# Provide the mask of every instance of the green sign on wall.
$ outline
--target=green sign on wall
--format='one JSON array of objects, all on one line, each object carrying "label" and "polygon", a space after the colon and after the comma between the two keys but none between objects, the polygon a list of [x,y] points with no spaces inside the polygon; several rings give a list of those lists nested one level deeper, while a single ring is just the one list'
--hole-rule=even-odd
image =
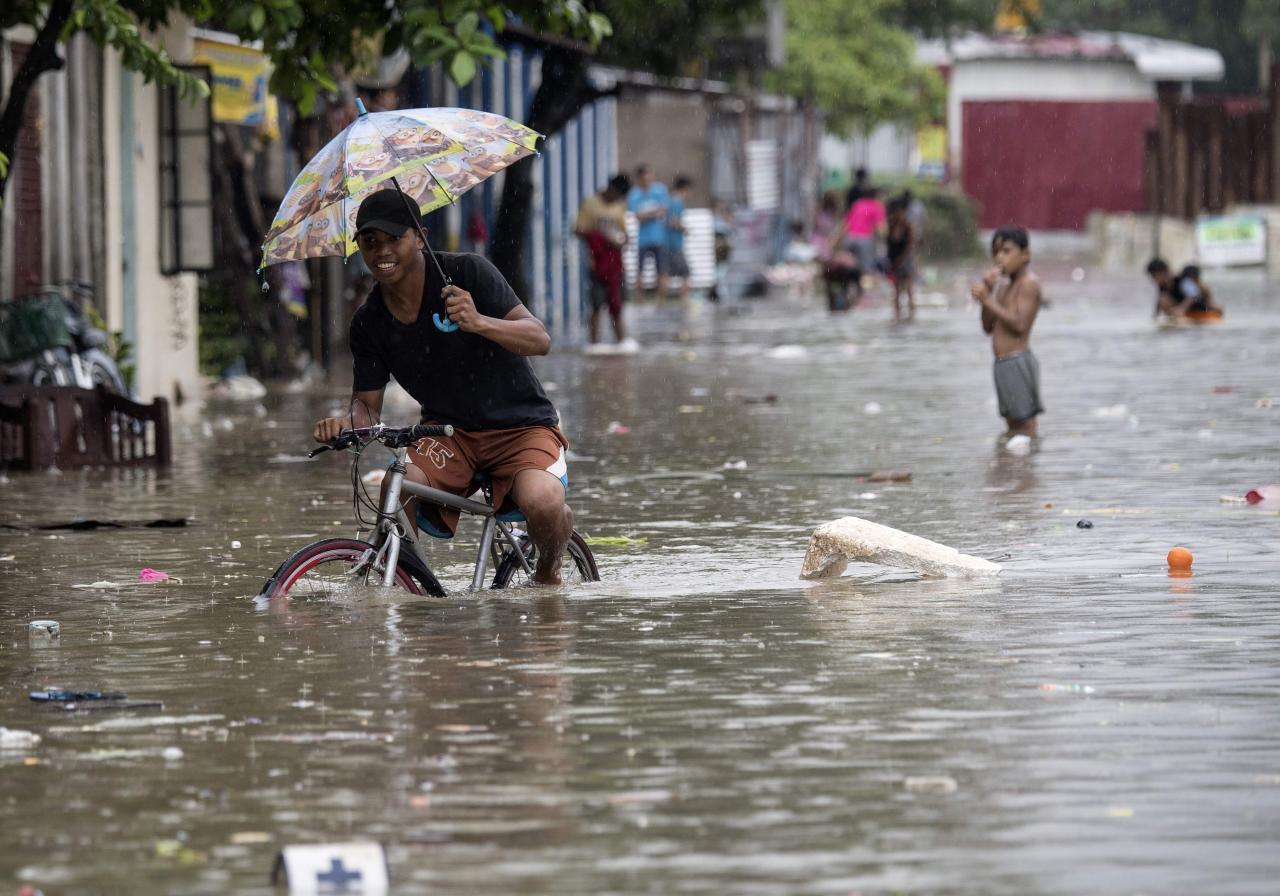
[{"label": "green sign on wall", "polygon": [[1249,214],[1200,218],[1196,225],[1197,255],[1201,266],[1230,266],[1263,264],[1266,259],[1266,224],[1261,218]]}]

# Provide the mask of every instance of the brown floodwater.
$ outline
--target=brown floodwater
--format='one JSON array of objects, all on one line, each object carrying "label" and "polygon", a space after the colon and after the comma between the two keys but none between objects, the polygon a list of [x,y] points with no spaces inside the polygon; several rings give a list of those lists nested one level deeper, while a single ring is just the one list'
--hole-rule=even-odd
[{"label": "brown floodwater", "polygon": [[[832,319],[815,299],[748,300],[738,309],[635,309],[639,355],[589,356],[567,349],[537,363],[573,444],[571,498],[581,530],[596,538],[602,582],[565,589],[467,593],[474,524],[432,554],[451,597],[431,600],[373,588],[286,602],[255,598],[277,563],[309,540],[354,532],[347,456],[303,460],[311,424],[348,390],[345,370],[326,385],[179,410],[173,470],[10,473],[0,486],[4,523],[21,526],[76,519],[191,518],[185,529],[5,530],[0,539],[0,725],[41,735],[38,747],[0,751],[0,893],[30,882],[48,893],[268,893],[273,856],[284,845],[372,839],[385,845],[394,891],[481,894],[1274,893],[1280,874],[1280,506],[1222,501],[1280,479],[1280,285],[1255,273],[1212,276],[1228,316],[1218,325],[1163,331],[1150,322],[1151,290],[1141,278],[1042,268],[1050,300],[1033,334],[1047,407],[1039,450],[1023,458],[1000,450],[988,346],[952,275],[933,284],[915,324],[895,327],[882,303]],[[806,583],[797,575],[810,531],[846,514],[873,519],[1005,564],[994,581],[922,580],[910,573],[855,565],[840,579]],[[27,700],[46,687],[121,692],[164,709],[67,711]],[[58,647],[30,646],[27,623],[47,617],[62,624]],[[1176,544],[1195,552],[1194,576],[1170,577],[1164,555]],[[868,483],[853,474],[886,469],[911,471],[910,483]],[[410,421],[413,406],[389,401],[387,420]],[[170,583],[140,584],[141,568],[168,572]]]}]

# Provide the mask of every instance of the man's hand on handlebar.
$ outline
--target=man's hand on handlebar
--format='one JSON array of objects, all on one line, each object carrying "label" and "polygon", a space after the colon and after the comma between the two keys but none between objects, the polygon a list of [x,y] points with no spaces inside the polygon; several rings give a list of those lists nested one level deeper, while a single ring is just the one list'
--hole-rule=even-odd
[{"label": "man's hand on handlebar", "polygon": [[313,438],[323,446],[308,453],[308,457],[314,457],[328,450],[339,450],[361,444],[370,439],[376,440],[393,449],[410,446],[426,437],[451,437],[454,433],[454,427],[446,424],[418,424],[406,427],[392,427],[376,424],[371,427],[351,428],[349,418],[327,418],[316,423]]},{"label": "man's hand on handlebar", "polygon": [[331,443],[337,439],[343,430],[349,430],[353,428],[351,417],[331,417],[318,421],[313,431],[313,440],[325,444]]}]

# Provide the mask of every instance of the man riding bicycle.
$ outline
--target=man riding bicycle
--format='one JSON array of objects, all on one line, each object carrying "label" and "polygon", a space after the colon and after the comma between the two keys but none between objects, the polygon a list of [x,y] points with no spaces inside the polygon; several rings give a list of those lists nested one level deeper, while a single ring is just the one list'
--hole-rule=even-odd
[{"label": "man riding bicycle", "polygon": [[[573,525],[573,513],[564,501],[567,485],[566,440],[558,427],[559,417],[534,372],[527,356],[548,354],[551,339],[542,323],[527,310],[498,270],[484,257],[467,253],[435,253],[439,267],[429,264],[411,200],[393,188],[375,192],[362,202],[356,217],[356,243],[376,282],[364,304],[355,312],[348,331],[353,367],[351,416],[320,419],[312,435],[318,442],[332,442],[345,429],[372,425],[379,420],[386,386],[392,376],[421,405],[422,423],[453,425],[454,436],[423,439],[411,453],[407,478],[461,496],[474,491],[473,479],[478,470],[491,476],[493,503],[503,517],[519,508],[526,518],[538,554],[533,582],[559,585],[561,559]],[[437,537],[453,537],[459,512],[421,504],[413,498],[405,509],[410,521]]]}]

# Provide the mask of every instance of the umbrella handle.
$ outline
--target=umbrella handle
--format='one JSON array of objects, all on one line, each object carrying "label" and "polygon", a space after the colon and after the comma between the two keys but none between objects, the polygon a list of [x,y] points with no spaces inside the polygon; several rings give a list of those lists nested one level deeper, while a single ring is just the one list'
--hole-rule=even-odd
[{"label": "umbrella handle", "polygon": [[[413,221],[420,237],[445,286],[452,285],[453,281],[443,270],[434,251],[431,247],[421,223],[421,216],[405,192],[401,189],[397,179],[393,175],[391,182],[399,194]],[[459,328],[446,314],[441,321],[436,315],[435,324],[442,332],[454,332]],[[360,107],[364,108],[361,102]]]}]

